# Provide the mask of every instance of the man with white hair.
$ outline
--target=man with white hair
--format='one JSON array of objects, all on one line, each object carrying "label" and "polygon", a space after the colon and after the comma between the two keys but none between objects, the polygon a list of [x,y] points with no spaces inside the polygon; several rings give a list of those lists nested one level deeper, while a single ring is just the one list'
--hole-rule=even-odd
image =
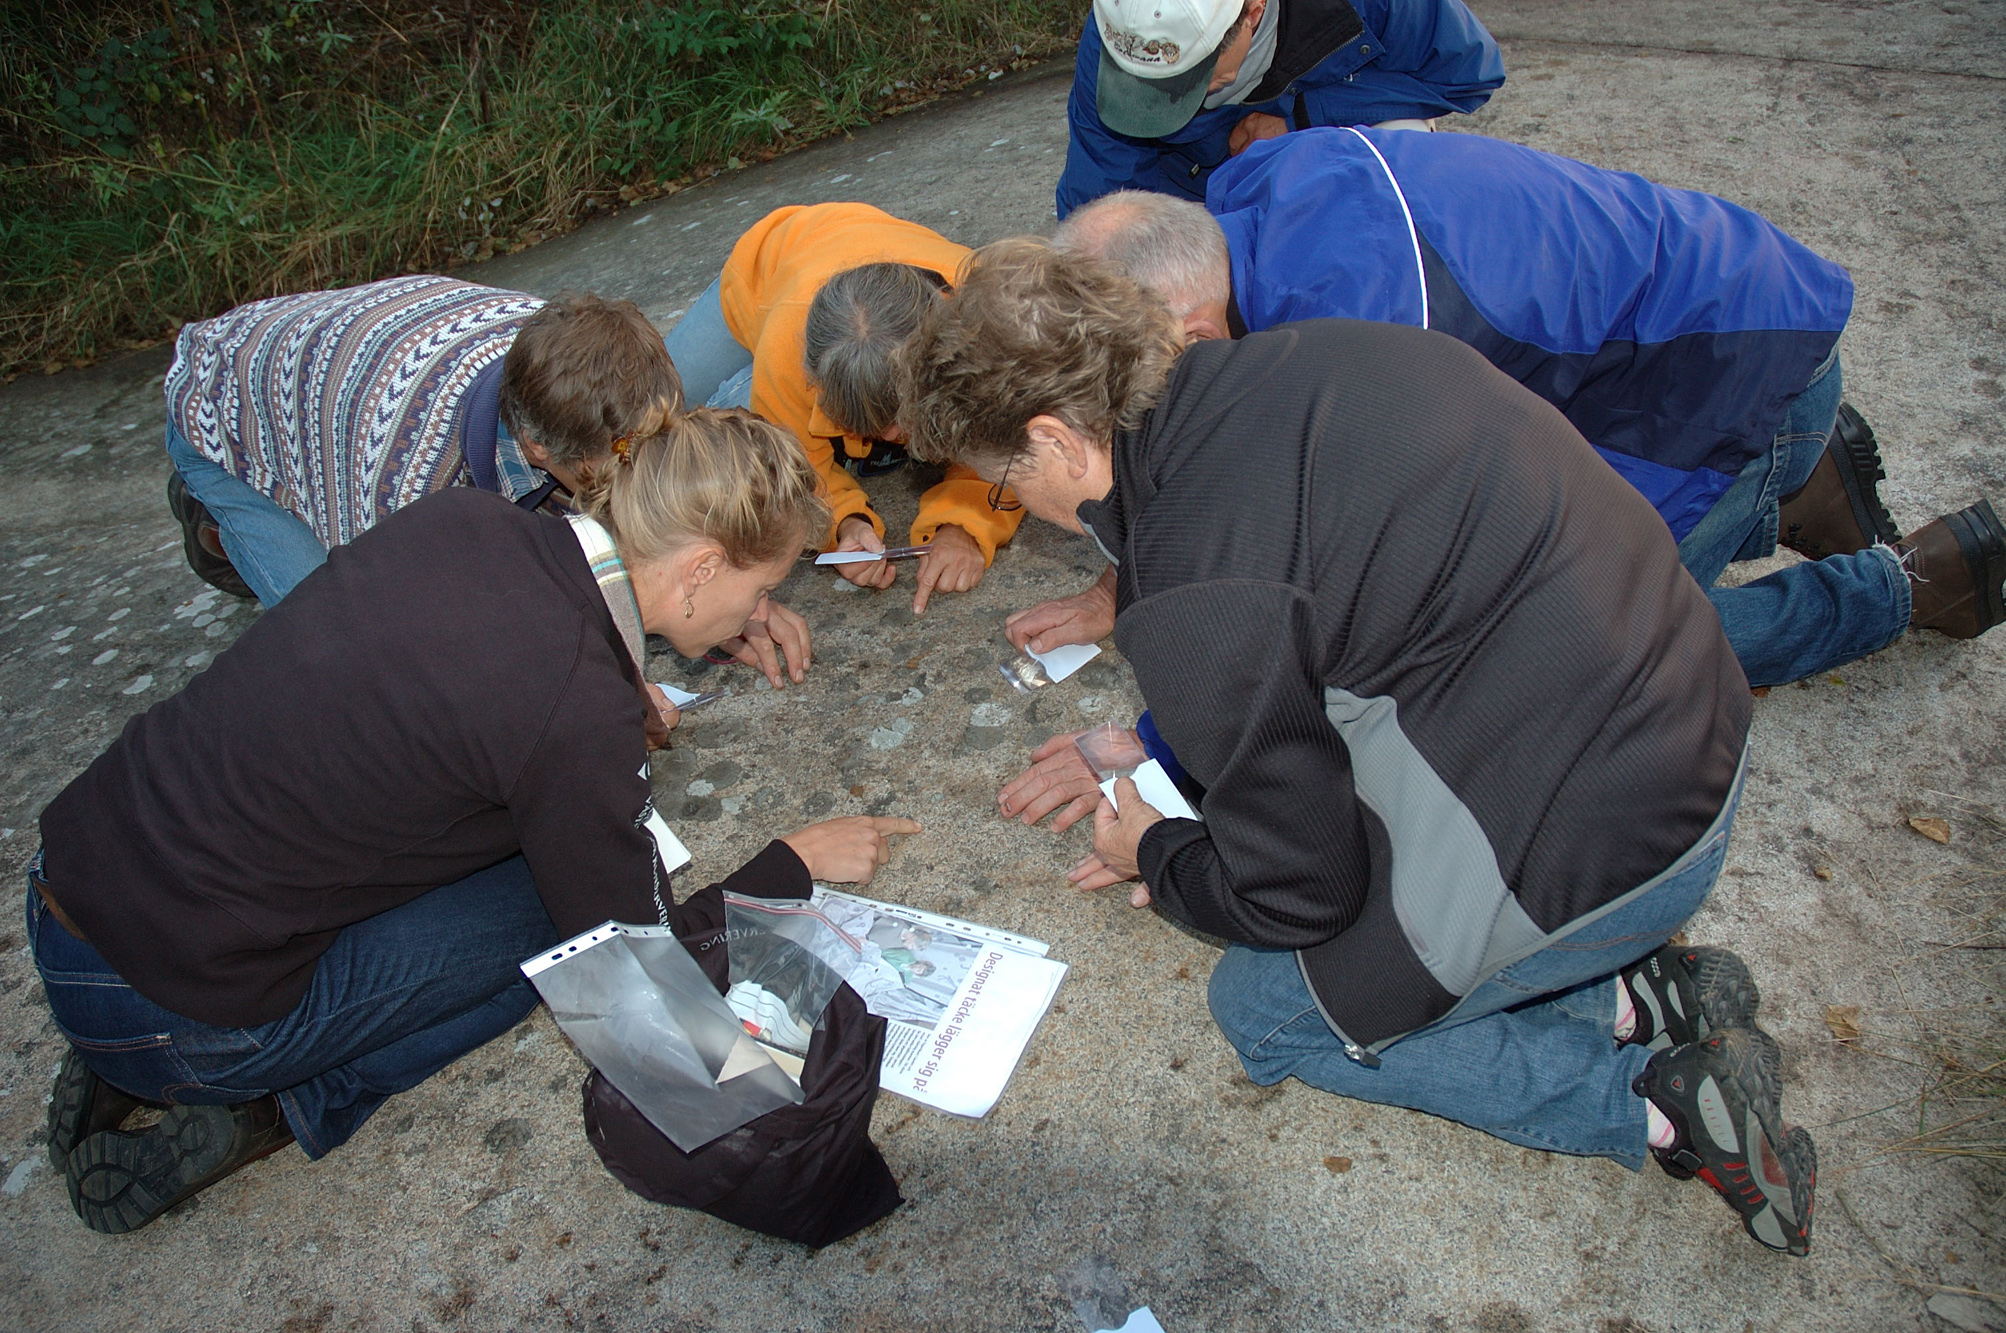
[{"label": "man with white hair", "polygon": [[[1459,339],[1561,411],[1619,473],[1653,503],[1678,543],[1682,562],[1709,593],[1751,684],[1773,686],[1876,652],[1915,627],[1970,639],[2006,619],[2006,530],[1986,499],[1901,537],[1875,491],[1884,474],[1871,428],[1842,398],[1838,342],[1853,300],[1849,276],[1753,213],[1722,200],[1483,137],[1319,128],[1256,146],[1212,176],[1206,207],[1136,191],[1106,197],[1066,220],[1055,242],[1111,262],[1164,296],[1191,339],[1226,338],[1305,318],[1344,317],[1429,327]],[[1039,649],[1101,637],[1112,619],[1112,585],[1020,612],[1007,626],[1013,641]],[[1737,588],[1713,588],[1728,562],[1769,556],[1780,542],[1810,559]]]},{"label": "man with white hair", "polygon": [[1311,126],[1390,125],[1427,130],[1436,116],[1477,110],[1505,79],[1497,43],[1461,0],[1096,0],[1079,45],[1069,109],[1069,147],[1056,198],[1058,217],[1108,192],[1137,188],[1203,200],[1208,173],[1255,142]]}]

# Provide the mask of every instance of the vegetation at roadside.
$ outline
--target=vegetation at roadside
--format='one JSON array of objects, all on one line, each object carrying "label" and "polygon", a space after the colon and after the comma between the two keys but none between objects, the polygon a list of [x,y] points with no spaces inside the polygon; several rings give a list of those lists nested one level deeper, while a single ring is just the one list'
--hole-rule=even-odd
[{"label": "vegetation at roadside", "polygon": [[54,0],[0,11],[0,373],[55,368],[170,335],[180,322],[264,296],[443,267],[532,243],[570,227],[594,209],[620,206],[1048,56],[1071,45],[1084,6],[1072,0],[528,0]]}]

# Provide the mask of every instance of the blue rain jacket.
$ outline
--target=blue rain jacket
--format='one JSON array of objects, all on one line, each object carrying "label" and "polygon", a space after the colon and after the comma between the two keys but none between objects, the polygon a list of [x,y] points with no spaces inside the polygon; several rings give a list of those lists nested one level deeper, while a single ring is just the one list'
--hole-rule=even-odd
[{"label": "blue rain jacket", "polygon": [[1283,6],[1274,65],[1246,103],[1200,112],[1183,129],[1161,139],[1147,140],[1118,135],[1101,124],[1097,108],[1097,85],[1103,43],[1090,14],[1077,53],[1075,78],[1068,104],[1069,140],[1066,164],[1055,194],[1058,217],[1109,192],[1142,189],[1204,200],[1210,171],[1227,160],[1230,131],[1249,113],[1261,112],[1285,119],[1293,131],[1313,126],[1340,126],[1475,111],[1504,82],[1505,72],[1496,41],[1460,0],[1270,0]]},{"label": "blue rain jacket", "polygon": [[1728,488],[1745,464],[1769,447],[1788,406],[1834,349],[1852,308],[1850,276],[1757,215],[1724,200],[1478,135],[1320,128],[1256,144],[1212,174],[1206,202],[1228,237],[1236,318],[1250,331],[1308,318],[1343,317],[1419,325],[1456,336],[1560,410],[1682,539]]}]

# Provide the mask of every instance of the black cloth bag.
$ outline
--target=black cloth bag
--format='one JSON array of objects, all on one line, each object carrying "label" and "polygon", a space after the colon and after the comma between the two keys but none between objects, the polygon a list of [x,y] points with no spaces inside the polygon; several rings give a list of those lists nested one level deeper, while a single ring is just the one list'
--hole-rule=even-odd
[{"label": "black cloth bag", "polygon": [[[698,1210],[754,1231],[820,1248],[883,1219],[903,1202],[896,1180],[868,1134],[886,1033],[884,1020],[869,1013],[860,997],[846,984],[838,989],[814,1032],[802,1076],[804,1103],[775,1109],[690,1154],[681,1151],[595,1070],[583,1086],[583,1114],[589,1141],[611,1174],[630,1190],[654,1202]],[[673,928],[722,994],[729,986],[722,892],[713,885],[672,910]]]}]

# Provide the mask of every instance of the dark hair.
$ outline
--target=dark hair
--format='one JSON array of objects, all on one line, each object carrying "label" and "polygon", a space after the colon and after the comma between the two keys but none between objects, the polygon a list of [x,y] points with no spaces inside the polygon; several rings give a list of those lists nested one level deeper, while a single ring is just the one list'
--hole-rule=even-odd
[{"label": "dark hair", "polygon": [[804,363],[815,385],[823,412],[847,430],[866,437],[880,436],[893,428],[899,416],[893,356],[944,291],[945,279],[930,270],[903,263],[880,262],[862,265],[837,274],[821,287],[810,307],[804,333]]},{"label": "dark hair", "polygon": [[659,333],[633,302],[566,293],[546,303],[521,327],[503,362],[500,417],[517,438],[535,441],[559,463],[574,465],[607,455],[613,440],[660,433],[683,407],[682,384]]}]

